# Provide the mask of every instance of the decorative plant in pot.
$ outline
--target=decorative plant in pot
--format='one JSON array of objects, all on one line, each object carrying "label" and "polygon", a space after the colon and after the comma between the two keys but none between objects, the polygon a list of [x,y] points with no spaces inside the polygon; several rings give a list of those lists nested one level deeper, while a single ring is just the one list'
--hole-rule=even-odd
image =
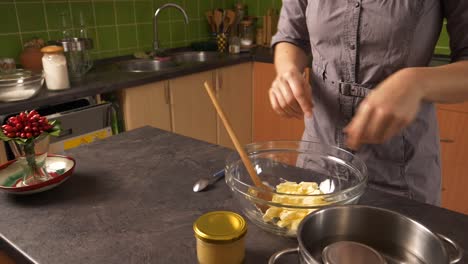
[{"label": "decorative plant in pot", "polygon": [[45,164],[49,143],[50,136],[59,136],[61,129],[60,124],[55,121],[50,121],[45,117],[39,115],[37,111],[33,110],[29,112],[22,112],[16,116],[10,117],[6,123],[1,128],[0,135],[0,139],[9,143],[11,148],[17,159],[17,161],[25,168],[22,185],[32,185],[46,181],[52,178],[45,169]]}]

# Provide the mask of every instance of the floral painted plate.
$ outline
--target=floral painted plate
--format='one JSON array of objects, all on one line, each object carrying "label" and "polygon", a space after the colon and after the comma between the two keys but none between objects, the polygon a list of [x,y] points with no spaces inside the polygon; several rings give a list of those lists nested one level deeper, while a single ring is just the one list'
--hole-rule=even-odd
[{"label": "floral painted plate", "polygon": [[22,179],[25,172],[22,166],[20,165],[14,160],[0,166],[0,190],[12,194],[30,194],[42,192],[54,188],[67,180],[73,173],[76,163],[74,159],[70,157],[58,155],[49,154],[45,162],[46,162],[45,166],[46,170],[52,177],[50,180],[36,184],[26,186],[22,185]]}]

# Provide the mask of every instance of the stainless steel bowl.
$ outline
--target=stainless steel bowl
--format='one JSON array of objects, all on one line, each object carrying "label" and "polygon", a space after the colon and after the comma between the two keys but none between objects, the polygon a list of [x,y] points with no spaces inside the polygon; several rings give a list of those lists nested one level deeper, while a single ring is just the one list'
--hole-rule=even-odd
[{"label": "stainless steel bowl", "polygon": [[[374,207],[358,205],[329,207],[316,211],[306,217],[299,226],[297,238],[300,246],[296,249],[287,249],[274,254],[270,259],[269,264],[273,264],[282,255],[289,253],[299,252],[301,263],[314,264],[322,263],[324,251],[327,247],[341,241],[350,241],[362,244],[377,252],[386,260],[382,263],[442,264],[457,263],[462,259],[462,250],[455,242],[442,235],[434,233],[421,224],[401,214],[388,210]],[[457,253],[455,256],[449,256],[445,243],[454,248]]]},{"label": "stainless steel bowl", "polygon": [[44,82],[43,73],[34,73],[29,71],[19,70],[14,71],[16,72],[5,74],[0,74],[0,101],[5,102],[24,100],[28,99],[34,96],[38,93]]}]

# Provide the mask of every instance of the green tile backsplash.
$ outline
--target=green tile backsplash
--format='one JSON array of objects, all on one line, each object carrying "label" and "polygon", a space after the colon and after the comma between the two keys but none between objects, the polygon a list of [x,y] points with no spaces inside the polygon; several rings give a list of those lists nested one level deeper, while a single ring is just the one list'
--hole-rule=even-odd
[{"label": "green tile backsplash", "polygon": [[[63,16],[67,16],[65,22],[71,26],[72,30],[76,33],[82,19],[84,20],[89,36],[94,39],[95,48],[92,52],[93,58],[102,58],[130,54],[139,50],[151,50],[153,43],[153,25],[152,18],[155,11],[159,6],[169,2],[180,4],[188,12],[190,22],[188,26],[184,24],[182,14],[172,9],[166,9],[159,15],[159,38],[161,47],[168,48],[173,47],[186,46],[195,41],[207,40],[210,36],[210,31],[204,15],[206,10],[216,8],[233,8],[235,3],[240,2],[247,4],[248,15],[263,16],[268,8],[281,9],[282,0],[0,0],[0,53],[0,57],[11,57],[18,58],[22,48],[22,44],[34,37],[40,37],[46,40],[57,39],[61,37],[61,31]],[[435,50],[437,54],[450,54],[448,35],[444,26]],[[258,19],[260,26],[262,20]]]},{"label": "green tile backsplash", "polygon": [[185,25],[181,14],[170,9],[163,10],[159,18],[159,38],[161,47],[166,48],[185,46],[192,42],[206,40],[210,36],[204,14],[206,10],[217,7],[224,8],[233,7],[235,0],[0,0],[0,52],[0,57],[13,57],[18,59],[24,43],[34,37],[40,37],[47,41],[61,38],[61,30],[64,16],[66,18],[65,23],[71,26],[73,32],[77,33],[82,19],[85,23],[89,37],[93,38],[95,46],[92,54],[95,59],[128,54],[141,50],[151,50],[153,43],[153,16],[156,9],[162,5],[169,2],[180,4],[187,12],[189,16],[189,25]]}]

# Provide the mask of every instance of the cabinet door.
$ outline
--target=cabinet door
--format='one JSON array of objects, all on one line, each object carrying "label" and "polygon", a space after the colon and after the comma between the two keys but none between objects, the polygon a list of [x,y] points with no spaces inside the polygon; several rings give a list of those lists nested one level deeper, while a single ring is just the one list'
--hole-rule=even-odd
[{"label": "cabinet door", "polygon": [[442,203],[443,207],[456,211],[468,214],[468,175],[467,171],[468,149],[468,139],[467,135],[468,125],[468,114],[440,109],[437,111],[440,130],[441,146],[442,178]]},{"label": "cabinet door", "polygon": [[[246,63],[220,69],[217,75],[217,93],[219,101],[229,119],[234,131],[237,135],[241,144],[244,145],[252,142],[252,72],[253,68],[252,63]],[[234,149],[234,146],[222,122],[218,116],[218,144],[227,147]]]},{"label": "cabinet door", "polygon": [[468,113],[468,102],[463,102],[465,103],[451,104],[437,104],[437,109],[446,110],[458,111],[459,112]]},{"label": "cabinet door", "polygon": [[217,143],[216,122],[216,113],[209,97],[204,88],[204,82],[209,81],[214,88],[215,71],[208,71],[170,80],[169,82],[171,94],[173,128],[173,132],[205,141],[216,144]]},{"label": "cabinet door", "polygon": [[120,98],[124,119],[124,123],[126,131],[148,125],[169,131],[171,131],[171,123],[169,89],[167,81],[163,81],[125,89],[121,93]]},{"label": "cabinet door", "polygon": [[304,130],[304,124],[303,120],[291,119],[281,117],[271,108],[268,91],[273,81],[276,76],[276,72],[273,64],[254,62],[253,83],[253,87],[254,91],[253,96],[253,132],[253,141],[284,140],[300,140]]}]

